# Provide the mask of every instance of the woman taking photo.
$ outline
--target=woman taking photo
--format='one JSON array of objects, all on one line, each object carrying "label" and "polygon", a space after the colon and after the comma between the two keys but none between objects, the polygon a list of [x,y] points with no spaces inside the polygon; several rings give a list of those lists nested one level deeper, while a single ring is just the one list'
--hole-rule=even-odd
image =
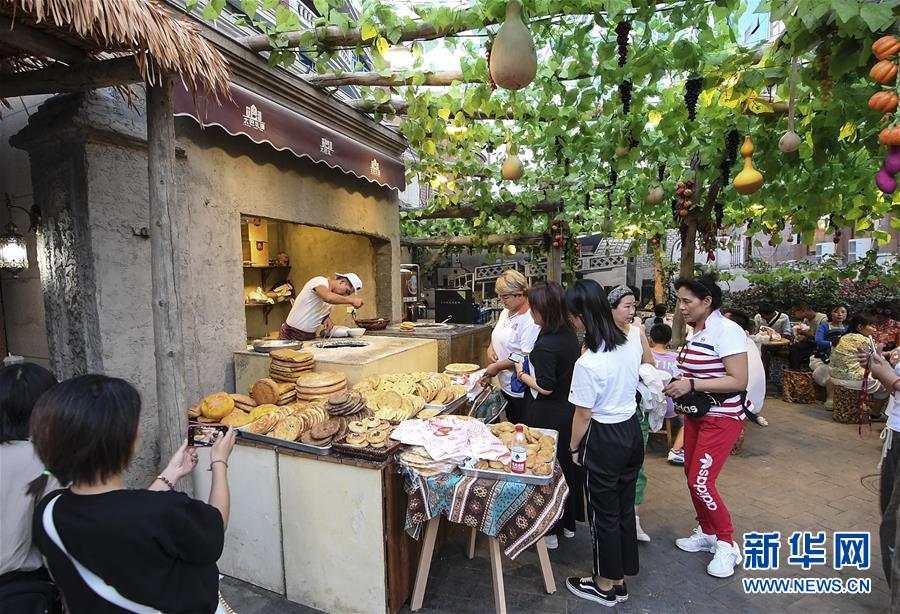
[{"label": "woman taking photo", "polygon": [[586,577],[569,577],[566,582],[567,589],[577,596],[610,607],[628,598],[624,575],[637,575],[639,567],[634,508],[636,479],[645,456],[640,425],[636,413],[635,398],[643,352],[638,327],[632,327],[628,336],[614,323],[609,304],[601,286],[593,280],[581,280],[565,291],[565,307],[574,326],[584,332],[584,352],[575,364],[569,400],[575,407],[569,451],[574,461],[584,467],[593,550],[593,574]]},{"label": "woman taking photo", "polygon": [[[635,343],[641,345],[642,362],[648,364],[655,365],[655,361],[648,341],[645,332],[633,323],[637,305],[633,290],[625,285],[620,285],[611,290],[607,298],[611,307],[613,319],[617,327],[626,335],[629,343]],[[638,475],[636,486],[635,507],[636,537],[639,542],[651,542],[651,537],[641,528],[639,513],[639,507],[643,503],[647,480],[646,475],[642,466]],[[649,417],[640,407],[640,397],[635,402],[642,433],[643,444],[645,451],[649,435]]]},{"label": "woman taking photo", "polygon": [[505,270],[495,282],[495,290],[504,308],[492,333],[491,343],[488,349],[488,358],[490,362],[485,372],[485,377],[490,378],[497,376],[502,392],[507,402],[506,411],[507,419],[513,423],[524,422],[524,387],[516,386],[519,390],[513,390],[515,364],[510,358],[511,354],[528,355],[531,351],[540,330],[533,320],[527,297],[528,286],[526,278],[516,270]]},{"label": "woman taking photo", "polygon": [[[517,378],[531,389],[525,392],[526,421],[530,426],[558,430],[560,442],[570,442],[574,407],[568,400],[574,366],[581,353],[578,339],[563,311],[562,302],[563,288],[559,283],[541,281],[528,290],[528,300],[534,321],[540,328],[540,333],[529,356],[531,374],[523,371],[521,363],[516,364]],[[545,538],[548,548],[558,548],[558,536],[575,537],[576,521],[584,521],[583,472],[573,461],[564,444],[557,446],[557,456],[570,491],[562,518]]]},{"label": "woman taking photo", "polygon": [[675,540],[677,547],[688,552],[715,552],[714,557],[707,567],[709,575],[724,578],[733,575],[735,566],[742,559],[734,537],[731,517],[716,487],[716,480],[744,428],[746,418],[743,412],[748,380],[747,337],[742,327],[721,315],[721,291],[713,275],[705,275],[699,278],[680,278],[674,283],[678,293],[678,304],[685,321],[694,331],[679,353],[677,366],[683,377],[671,382],[664,391],[676,400],[698,393],[716,394],[714,402],[702,416],[687,415],[684,426],[684,441],[685,473],[699,525],[690,537]]},{"label": "woman taking photo", "polygon": [[191,472],[197,461],[195,451],[183,445],[150,490],[127,490],[123,476],[140,442],[140,397],[135,388],[123,380],[99,375],[84,375],[59,384],[43,395],[36,405],[31,422],[32,436],[38,455],[50,472],[62,483],[71,484],[69,488],[50,493],[36,509],[33,535],[63,596],[68,612],[82,613],[151,611],[213,613],[219,604],[217,561],[222,551],[229,512],[227,462],[236,438],[233,430],[219,437],[211,449],[212,485],[208,505],[173,490],[176,481]]}]

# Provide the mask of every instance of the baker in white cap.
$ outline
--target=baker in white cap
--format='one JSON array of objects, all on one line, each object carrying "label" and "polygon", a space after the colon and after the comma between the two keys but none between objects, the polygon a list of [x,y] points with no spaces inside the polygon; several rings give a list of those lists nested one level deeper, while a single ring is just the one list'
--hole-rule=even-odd
[{"label": "baker in white cap", "polygon": [[279,339],[302,341],[314,339],[320,326],[324,326],[325,331],[330,331],[333,326],[330,314],[335,305],[344,304],[351,305],[356,309],[362,308],[364,300],[351,296],[362,289],[362,281],[356,273],[336,273],[334,277],[317,276],[308,281],[299,293],[285,322],[280,329]]}]

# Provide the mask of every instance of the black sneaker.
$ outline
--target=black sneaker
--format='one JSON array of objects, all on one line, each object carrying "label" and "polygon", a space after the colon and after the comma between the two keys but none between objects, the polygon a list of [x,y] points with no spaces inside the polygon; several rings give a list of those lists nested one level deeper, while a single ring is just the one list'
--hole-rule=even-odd
[{"label": "black sneaker", "polygon": [[583,578],[573,577],[566,578],[566,588],[573,594],[578,597],[595,602],[608,607],[615,606],[618,602],[616,591],[612,589],[608,591],[603,591],[598,588],[594,582],[591,576]]},{"label": "black sneaker", "polygon": [[614,585],[614,589],[617,600],[620,603],[628,600],[628,591],[626,583],[625,584],[624,580],[622,585]]}]

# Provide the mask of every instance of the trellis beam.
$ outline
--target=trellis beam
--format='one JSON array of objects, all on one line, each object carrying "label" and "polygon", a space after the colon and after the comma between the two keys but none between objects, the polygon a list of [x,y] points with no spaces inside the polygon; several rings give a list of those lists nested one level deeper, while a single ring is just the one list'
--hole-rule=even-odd
[{"label": "trellis beam", "polygon": [[[439,219],[465,219],[477,217],[482,213],[482,210],[472,207],[451,207],[446,209],[440,209],[416,216],[410,218],[416,220]],[[547,200],[536,203],[531,207],[531,212],[536,214],[545,213],[555,213],[563,209],[563,203],[562,199],[556,199],[554,200]],[[488,213],[494,216],[498,215],[503,216],[509,215],[513,213],[517,207],[517,204],[512,202],[505,202],[495,207],[488,210]]]},{"label": "trellis beam", "polygon": [[473,238],[468,236],[437,238],[425,238],[401,237],[401,245],[408,247],[427,248],[466,247],[495,246],[510,244],[522,246],[531,245],[543,245],[545,238],[543,233],[521,233],[502,235],[493,234],[485,236],[476,244]]}]

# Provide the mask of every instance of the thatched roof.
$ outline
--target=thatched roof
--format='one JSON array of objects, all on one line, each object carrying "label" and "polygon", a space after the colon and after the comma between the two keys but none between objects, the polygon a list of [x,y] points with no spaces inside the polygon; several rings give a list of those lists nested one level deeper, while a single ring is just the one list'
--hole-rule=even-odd
[{"label": "thatched roof", "polygon": [[[19,23],[83,52],[87,59],[130,53],[134,55],[141,74],[149,83],[158,83],[161,71],[179,74],[189,87],[219,92],[228,92],[228,71],[225,59],[200,33],[198,28],[187,20],[176,18],[170,10],[157,0],[0,0],[0,15],[12,19],[12,32]],[[0,61],[6,60],[16,70],[27,70],[36,66],[53,64],[46,58],[27,54],[0,36]]]}]

